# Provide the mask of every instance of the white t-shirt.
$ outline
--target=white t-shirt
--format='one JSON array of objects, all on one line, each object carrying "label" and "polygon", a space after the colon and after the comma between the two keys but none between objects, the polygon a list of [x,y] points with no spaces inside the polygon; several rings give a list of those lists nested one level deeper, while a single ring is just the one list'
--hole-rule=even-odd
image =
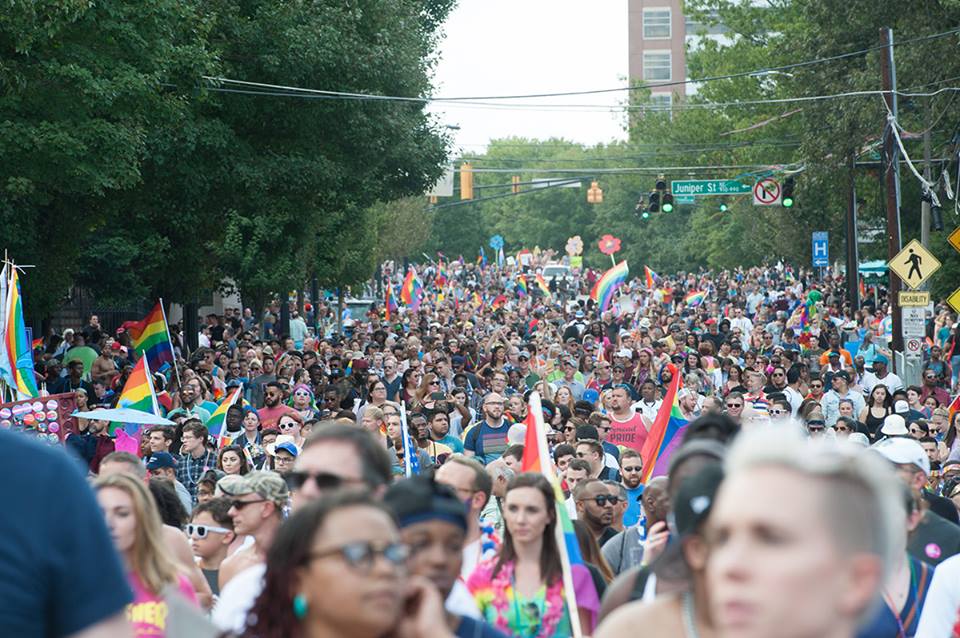
[{"label": "white t-shirt", "polygon": [[218,601],[211,614],[211,620],[219,629],[240,635],[245,628],[247,616],[255,601],[262,591],[264,584],[263,580],[266,568],[265,562],[244,569],[229,580],[221,591]]},{"label": "white t-shirt", "polygon": [[957,621],[960,604],[960,554],[942,561],[936,568],[924,603],[915,638],[945,638],[951,635],[952,628]]}]

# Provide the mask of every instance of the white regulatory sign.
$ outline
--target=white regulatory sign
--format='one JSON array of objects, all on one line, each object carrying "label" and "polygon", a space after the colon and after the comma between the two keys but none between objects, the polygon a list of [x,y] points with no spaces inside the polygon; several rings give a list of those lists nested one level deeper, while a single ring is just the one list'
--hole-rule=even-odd
[{"label": "white regulatory sign", "polygon": [[905,351],[908,357],[920,357],[921,355],[923,342],[918,338],[912,337],[905,340]]},{"label": "white regulatory sign", "polygon": [[902,317],[902,335],[905,339],[914,338],[923,339],[925,332],[925,307],[901,307]]}]

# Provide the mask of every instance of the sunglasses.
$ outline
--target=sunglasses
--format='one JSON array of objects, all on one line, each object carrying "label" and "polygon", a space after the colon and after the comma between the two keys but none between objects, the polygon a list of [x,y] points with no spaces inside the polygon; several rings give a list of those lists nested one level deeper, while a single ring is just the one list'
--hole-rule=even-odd
[{"label": "sunglasses", "polygon": [[597,505],[602,507],[608,502],[612,505],[617,505],[620,501],[620,497],[612,495],[597,495],[596,497],[590,498],[581,499],[581,501],[594,501]]},{"label": "sunglasses", "polygon": [[771,409],[770,412],[771,415],[781,415],[786,414],[786,411],[781,409]]},{"label": "sunglasses", "polygon": [[284,422],[286,423],[281,423],[277,426],[282,430],[287,429],[291,429],[297,425],[299,425],[295,422]]},{"label": "sunglasses", "polygon": [[212,533],[225,534],[231,532],[232,530],[220,527],[203,525],[188,524],[185,530],[188,537],[192,537],[196,534],[196,537],[201,539],[206,538],[208,534]]},{"label": "sunglasses", "polygon": [[349,566],[361,572],[369,572],[373,565],[374,559],[378,556],[382,556],[389,562],[392,567],[397,568],[404,566],[409,556],[409,549],[401,543],[375,544],[368,542],[357,541],[335,548],[311,552],[307,557],[312,561],[336,555],[340,555]]},{"label": "sunglasses", "polygon": [[250,501],[244,501],[237,499],[232,499],[231,502],[231,508],[240,511],[250,504],[262,503],[267,502],[267,499],[261,499]]},{"label": "sunglasses", "polygon": [[340,476],[326,472],[322,472],[314,474],[302,471],[294,471],[287,473],[284,477],[285,481],[289,489],[293,491],[301,489],[308,481],[312,480],[317,489],[323,491],[336,489],[349,482],[356,482],[356,480],[346,479]]},{"label": "sunglasses", "polygon": [[301,391],[298,391],[294,392],[294,396],[308,397],[310,396],[310,392],[299,390]]},{"label": "sunglasses", "polygon": [[622,472],[638,472],[642,471],[642,467],[640,466],[628,467],[630,466],[626,466],[621,468]]},{"label": "sunglasses", "polygon": [[743,404],[733,403],[727,403],[726,406],[728,408],[741,408]]},{"label": "sunglasses", "polygon": [[846,432],[851,432],[853,431],[849,428],[845,426],[835,426],[835,431],[839,433]]}]

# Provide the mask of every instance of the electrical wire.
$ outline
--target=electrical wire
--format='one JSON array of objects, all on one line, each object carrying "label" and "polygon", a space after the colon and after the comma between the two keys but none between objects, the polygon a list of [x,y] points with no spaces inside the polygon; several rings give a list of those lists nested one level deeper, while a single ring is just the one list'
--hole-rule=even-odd
[{"label": "electrical wire", "polygon": [[[702,78],[658,83],[649,85],[616,87],[604,89],[511,95],[447,97],[420,97],[383,95],[355,92],[309,89],[240,80],[215,76],[200,76],[205,80],[211,82],[313,93],[335,99],[349,99],[379,101],[399,101],[423,103],[451,103],[456,102],[467,103],[488,100],[507,100],[604,94],[616,92],[628,92],[674,86],[678,86],[767,74],[776,71],[783,71],[860,56],[886,47],[888,45],[875,45],[866,48],[841,54],[794,63],[717,76],[710,76]],[[894,47],[912,43],[937,39],[959,33],[960,28],[899,41],[893,44]]]}]

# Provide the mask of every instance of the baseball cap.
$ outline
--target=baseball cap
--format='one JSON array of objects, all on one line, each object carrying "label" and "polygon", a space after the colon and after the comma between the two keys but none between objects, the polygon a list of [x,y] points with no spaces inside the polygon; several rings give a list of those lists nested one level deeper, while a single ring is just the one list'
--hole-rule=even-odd
[{"label": "baseball cap", "polygon": [[177,461],[171,454],[164,452],[155,452],[146,460],[146,469],[151,470],[166,468],[171,468],[175,469],[177,466]]},{"label": "baseball cap", "polygon": [[395,513],[400,529],[413,524],[434,520],[439,520],[454,524],[464,530],[468,527],[465,505],[450,487],[425,476],[414,476],[391,484],[384,496],[384,504]]},{"label": "baseball cap", "polygon": [[287,441],[274,444],[273,454],[271,455],[276,456],[277,450],[282,450],[287,452],[295,458],[299,455],[299,451],[295,443]]},{"label": "baseball cap", "polygon": [[286,483],[277,472],[263,470],[257,470],[242,476],[233,475],[225,477],[217,485],[228,496],[241,496],[251,494],[255,494],[266,500],[279,504],[285,503],[289,496],[289,491]]},{"label": "baseball cap", "polygon": [[836,350],[832,350],[828,352],[828,358],[832,358],[835,357],[839,358],[840,357],[840,353]]},{"label": "baseball cap", "polygon": [[626,358],[632,358],[632,351],[627,348],[623,348],[617,351],[616,356]]},{"label": "baseball cap", "polygon": [[694,532],[701,526],[708,516],[724,474],[721,463],[711,462],[703,467],[699,472],[688,477],[682,481],[674,499],[672,510],[670,516],[672,530],[682,539]]},{"label": "baseball cap", "polygon": [[889,461],[895,464],[908,464],[916,466],[928,476],[930,472],[930,461],[921,445],[911,438],[897,437],[882,440],[874,445],[873,449]]},{"label": "baseball cap", "polygon": [[885,365],[888,365],[889,362],[887,358],[883,355],[878,355],[874,360],[874,366],[878,363]]},{"label": "baseball cap", "polygon": [[455,355],[451,357],[451,361],[452,365],[461,365],[465,363],[466,359],[461,355]]},{"label": "baseball cap", "polygon": [[850,375],[845,370],[841,370],[834,373],[833,378],[841,378],[848,382],[850,381]]},{"label": "baseball cap", "polygon": [[910,409],[908,402],[903,400],[899,400],[894,403],[894,412],[900,414],[909,413]]},{"label": "baseball cap", "polygon": [[525,350],[521,350],[518,355],[518,359],[524,359],[528,360],[531,358],[529,352]]}]

